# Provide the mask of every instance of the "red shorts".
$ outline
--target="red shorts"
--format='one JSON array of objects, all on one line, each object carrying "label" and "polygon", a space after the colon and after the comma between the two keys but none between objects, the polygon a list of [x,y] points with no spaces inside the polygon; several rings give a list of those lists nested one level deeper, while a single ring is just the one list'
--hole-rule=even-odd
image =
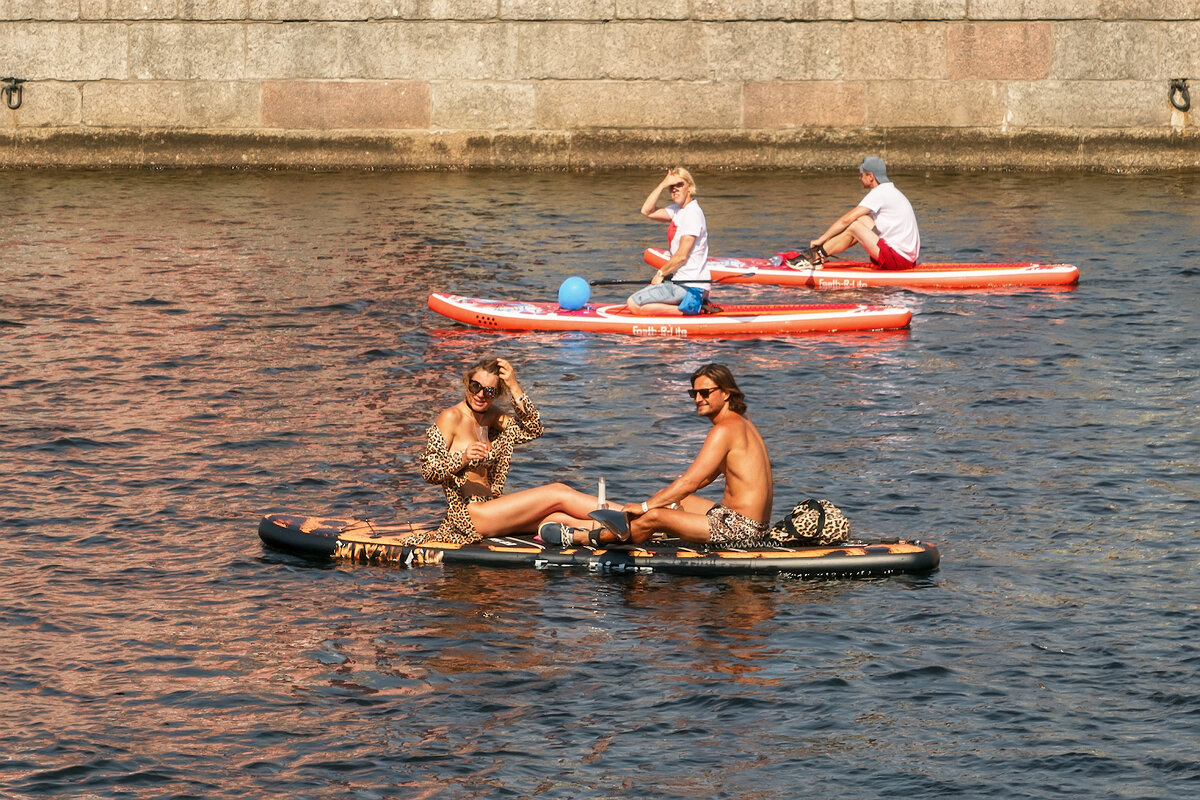
[{"label": "red shorts", "polygon": [[879,238],[878,245],[880,250],[878,258],[872,257],[871,262],[883,269],[888,270],[905,270],[915,268],[916,263],[907,259],[899,254],[890,247],[883,238]]}]

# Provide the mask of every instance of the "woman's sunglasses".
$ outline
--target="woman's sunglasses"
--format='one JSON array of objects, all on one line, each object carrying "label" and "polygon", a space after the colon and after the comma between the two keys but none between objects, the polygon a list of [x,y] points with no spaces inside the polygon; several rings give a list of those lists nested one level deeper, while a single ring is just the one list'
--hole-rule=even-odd
[{"label": "woman's sunglasses", "polygon": [[719,387],[709,387],[711,388],[693,389],[686,390],[688,394],[694,401],[698,395],[703,399],[707,400],[710,394],[714,391],[718,390]]},{"label": "woman's sunglasses", "polygon": [[472,395],[482,394],[485,398],[495,398],[499,392],[499,387],[484,386],[473,379],[470,379],[468,385],[469,390]]}]

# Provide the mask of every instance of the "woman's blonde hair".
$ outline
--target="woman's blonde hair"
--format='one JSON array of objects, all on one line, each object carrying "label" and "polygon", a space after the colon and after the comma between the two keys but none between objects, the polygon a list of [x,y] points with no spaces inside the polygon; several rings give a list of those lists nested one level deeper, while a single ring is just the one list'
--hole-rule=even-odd
[{"label": "woman's blonde hair", "polygon": [[681,166],[677,166],[669,170],[669,175],[675,175],[684,180],[687,184],[689,188],[689,193],[694,196],[698,194],[696,183],[690,172],[685,168]]}]

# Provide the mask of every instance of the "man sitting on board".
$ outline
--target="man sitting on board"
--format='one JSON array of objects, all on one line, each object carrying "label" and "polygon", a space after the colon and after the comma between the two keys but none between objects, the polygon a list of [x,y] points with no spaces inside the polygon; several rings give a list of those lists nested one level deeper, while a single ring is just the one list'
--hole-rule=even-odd
[{"label": "man sitting on board", "polygon": [[914,211],[909,201],[888,178],[883,160],[877,157],[866,157],[860,166],[860,182],[869,192],[857,206],[844,214],[819,237],[810,242],[813,265],[819,265],[827,256],[842,252],[857,243],[866,250],[873,264],[883,269],[898,270],[915,268],[920,249],[920,237]]},{"label": "man sitting on board", "polygon": [[[691,376],[691,395],[698,414],[708,418],[712,426],[698,455],[683,474],[644,502],[627,504],[616,518],[601,519],[597,511],[593,515],[622,538],[628,537],[635,543],[645,543],[657,531],[688,541],[727,547],[753,547],[771,543],[768,536],[773,498],[772,469],[765,444],[755,425],[745,416],[746,406],[743,394],[729,369],[722,364],[708,364],[697,369]],[[723,475],[725,479],[724,493],[720,505],[693,493]]]}]

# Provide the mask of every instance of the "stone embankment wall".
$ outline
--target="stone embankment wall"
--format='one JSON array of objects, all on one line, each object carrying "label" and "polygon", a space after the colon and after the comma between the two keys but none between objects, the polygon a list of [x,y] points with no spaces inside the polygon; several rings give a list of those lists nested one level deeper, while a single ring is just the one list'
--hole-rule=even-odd
[{"label": "stone embankment wall", "polygon": [[323,168],[586,168],[656,166],[680,160],[702,168],[846,168],[867,151],[912,168],[966,168],[1156,170],[1200,167],[1200,137],[1183,95],[1200,87],[1200,0],[0,0],[0,74],[25,80],[0,96],[0,166],[212,165]]}]

